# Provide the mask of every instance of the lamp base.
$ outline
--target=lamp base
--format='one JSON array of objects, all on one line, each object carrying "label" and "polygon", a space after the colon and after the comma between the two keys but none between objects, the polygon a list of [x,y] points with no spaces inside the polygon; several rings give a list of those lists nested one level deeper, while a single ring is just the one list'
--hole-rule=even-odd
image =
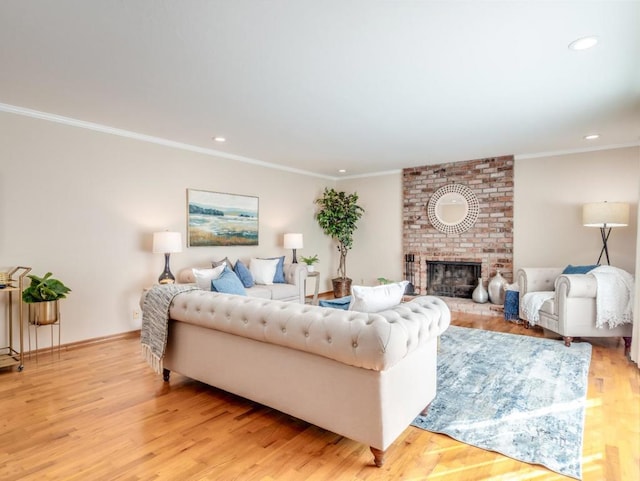
[{"label": "lamp base", "polygon": [[603,255],[604,254],[606,258],[607,265],[610,265],[610,262],[607,242],[611,232],[611,227],[607,228],[605,223],[605,227],[600,227],[601,236],[603,244],[600,254],[596,263],[599,265]]},{"label": "lamp base", "polygon": [[293,253],[292,263],[298,263],[296,255],[296,249],[292,249]]},{"label": "lamp base", "polygon": [[170,270],[170,254],[165,252],[165,266],[164,270],[158,279],[159,284],[175,284],[175,278]]}]

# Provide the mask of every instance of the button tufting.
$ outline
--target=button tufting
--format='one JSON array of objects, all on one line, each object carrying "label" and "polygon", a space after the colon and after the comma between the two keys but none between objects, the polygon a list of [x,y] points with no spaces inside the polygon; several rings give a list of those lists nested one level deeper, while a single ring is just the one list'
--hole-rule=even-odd
[{"label": "button tufting", "polygon": [[280,330],[284,333],[286,333],[286,328],[284,327]]},{"label": "button tufting", "polygon": [[358,346],[357,342],[353,342],[352,345],[353,348],[357,348]]},{"label": "button tufting", "polygon": [[307,339],[309,336],[309,332],[305,332],[304,335]]}]

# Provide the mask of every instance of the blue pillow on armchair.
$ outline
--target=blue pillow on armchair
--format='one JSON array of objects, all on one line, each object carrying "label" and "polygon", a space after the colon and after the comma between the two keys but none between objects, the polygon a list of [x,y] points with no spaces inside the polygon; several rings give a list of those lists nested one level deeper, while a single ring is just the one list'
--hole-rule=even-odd
[{"label": "blue pillow on armchair", "polygon": [[226,266],[221,276],[218,278],[211,281],[212,290],[217,292],[230,294],[245,295],[246,297],[246,292],[242,283],[236,274],[227,266]]},{"label": "blue pillow on armchair", "polygon": [[578,266],[574,266],[570,264],[563,270],[562,274],[585,274],[597,267],[599,267],[599,265],[590,265]]}]

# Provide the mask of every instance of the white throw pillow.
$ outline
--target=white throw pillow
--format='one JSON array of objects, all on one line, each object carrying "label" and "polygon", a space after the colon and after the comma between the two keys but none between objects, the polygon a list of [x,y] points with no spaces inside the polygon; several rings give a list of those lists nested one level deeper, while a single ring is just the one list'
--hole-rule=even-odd
[{"label": "white throw pillow", "polygon": [[194,275],[198,288],[211,291],[211,281],[220,277],[226,266],[224,263],[214,268],[207,268],[203,269],[193,268],[192,271]]},{"label": "white throw pillow", "polygon": [[262,259],[252,258],[250,261],[250,271],[256,284],[272,285],[279,259]]},{"label": "white throw pillow", "polygon": [[351,293],[352,298],[349,306],[349,310],[369,313],[378,312],[400,304],[406,288],[408,281],[403,281],[395,283],[387,284],[372,287],[366,286],[352,286]]}]

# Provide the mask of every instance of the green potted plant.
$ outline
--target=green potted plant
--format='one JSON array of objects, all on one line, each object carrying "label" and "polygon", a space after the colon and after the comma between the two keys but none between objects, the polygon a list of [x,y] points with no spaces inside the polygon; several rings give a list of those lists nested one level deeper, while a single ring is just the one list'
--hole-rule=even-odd
[{"label": "green potted plant", "polygon": [[384,277],[378,277],[377,279],[380,285],[384,285],[393,283],[394,281],[391,280]]},{"label": "green potted plant", "polygon": [[316,219],[326,235],[332,237],[337,243],[337,248],[340,253],[340,260],[336,278],[332,279],[334,295],[337,299],[350,294],[351,279],[346,276],[346,259],[348,251],[352,248],[353,240],[353,234],[357,227],[357,223],[364,212],[363,208],[357,204],[358,198],[357,193],[349,194],[342,191],[338,192],[334,189],[325,188],[322,196],[314,201],[320,207],[316,214]]},{"label": "green potted plant", "polygon": [[301,259],[303,263],[305,263],[309,272],[314,272],[315,269],[314,264],[318,262],[319,261],[318,256],[316,253],[315,255],[307,257],[301,255]]},{"label": "green potted plant", "polygon": [[28,275],[31,281],[30,285],[22,292],[22,300],[29,305],[29,322],[36,325],[51,324],[56,323],[59,319],[59,300],[66,298],[66,294],[72,290],[60,281],[52,277],[52,273],[48,272],[42,278],[35,275]]}]

